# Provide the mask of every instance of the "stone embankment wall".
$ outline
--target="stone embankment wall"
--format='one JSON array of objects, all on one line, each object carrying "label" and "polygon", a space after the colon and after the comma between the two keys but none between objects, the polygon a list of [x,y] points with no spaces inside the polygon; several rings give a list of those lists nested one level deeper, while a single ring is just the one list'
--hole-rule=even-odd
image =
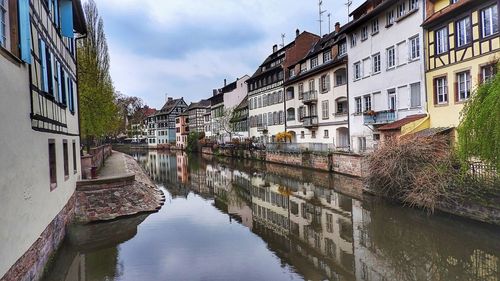
[{"label": "stone embankment wall", "polygon": [[344,174],[357,177],[365,177],[365,159],[362,155],[338,152],[326,154],[306,153],[273,152],[258,150],[253,151],[233,149],[218,149],[214,151],[211,147],[202,147],[202,153],[212,155],[217,155],[247,159],[251,159],[264,161],[300,167],[304,168],[308,168]]},{"label": "stone embankment wall", "polygon": [[127,174],[116,177],[78,182],[76,190],[76,202],[75,217],[76,221],[83,223],[115,219],[119,217],[132,215],[147,212],[154,212],[160,209],[165,201],[165,195],[156,186],[132,157],[124,154],[127,170]]},{"label": "stone embankment wall", "polygon": [[112,144],[106,144],[95,148],[91,148],[88,154],[81,157],[81,162],[82,178],[87,179],[91,177],[91,168],[94,167],[100,168],[103,164],[104,160],[108,158],[112,153]]}]

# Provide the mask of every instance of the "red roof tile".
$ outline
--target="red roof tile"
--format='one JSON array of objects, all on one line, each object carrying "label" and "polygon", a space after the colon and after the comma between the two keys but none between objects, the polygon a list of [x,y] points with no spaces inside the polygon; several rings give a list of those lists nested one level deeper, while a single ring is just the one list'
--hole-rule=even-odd
[{"label": "red roof tile", "polygon": [[411,115],[399,120],[393,122],[382,126],[378,128],[379,131],[390,130],[400,129],[401,127],[414,121],[415,121],[428,116],[425,114],[419,114],[415,115]]}]

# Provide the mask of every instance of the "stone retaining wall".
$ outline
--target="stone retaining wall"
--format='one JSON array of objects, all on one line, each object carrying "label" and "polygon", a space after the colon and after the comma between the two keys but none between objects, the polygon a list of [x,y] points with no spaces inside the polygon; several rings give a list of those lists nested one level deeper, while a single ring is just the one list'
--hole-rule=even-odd
[{"label": "stone retaining wall", "polygon": [[160,209],[165,200],[165,196],[150,179],[132,157],[124,155],[126,161],[127,171],[130,173],[117,177],[102,179],[77,182],[76,194],[77,202],[75,212],[75,218],[78,222],[87,223],[97,221],[111,220],[119,217],[132,215],[147,212],[154,212]]},{"label": "stone retaining wall", "polygon": [[0,280],[1,281],[23,281],[38,280],[42,277],[44,269],[51,256],[57,249],[63,240],[65,236],[67,226],[73,220],[75,205],[75,193],[73,195],[65,206],[46,228],[35,242],[16,262]]},{"label": "stone retaining wall", "polygon": [[258,160],[294,166],[338,173],[344,174],[357,177],[365,177],[365,159],[362,155],[337,152],[327,154],[305,153],[269,152],[271,151],[254,150],[226,149],[220,148],[214,151],[211,147],[203,147],[202,152],[203,154],[224,156]]}]

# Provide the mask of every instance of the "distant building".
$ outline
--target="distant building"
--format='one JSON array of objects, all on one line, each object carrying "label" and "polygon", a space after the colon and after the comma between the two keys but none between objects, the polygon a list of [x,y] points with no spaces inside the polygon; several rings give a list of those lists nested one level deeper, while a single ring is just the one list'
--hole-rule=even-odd
[{"label": "distant building", "polygon": [[249,114],[248,107],[248,99],[249,98],[245,97],[238,106],[234,109],[233,114],[231,121],[234,134],[234,138],[239,138],[237,139],[243,140],[249,138],[248,115]]},{"label": "distant building", "polygon": [[498,71],[497,64],[500,57],[500,39],[498,9],[499,2],[495,0],[486,0],[478,1],[466,0],[458,1],[438,0],[432,1],[426,0],[426,13],[423,25],[425,33],[426,51],[426,82],[428,110],[430,114],[430,127],[457,127],[460,121],[460,113],[465,103],[471,96],[477,86],[495,75]]},{"label": "distant building", "polygon": [[[391,0],[368,0],[350,14],[354,19],[348,24],[343,29],[347,36],[349,62],[348,67],[349,114],[350,145],[353,151],[360,153],[373,150],[384,137],[384,131],[378,130],[383,126],[398,121],[391,125],[391,130],[401,132],[403,126],[410,123],[417,123],[425,121],[426,115],[424,76],[424,63],[423,32],[421,26],[425,7],[422,0],[403,1]],[[417,120],[413,119],[416,115],[420,116]],[[405,118],[410,116],[411,120]]]},{"label": "distant building", "polygon": [[277,133],[285,131],[285,115],[284,92],[283,85],[285,77],[284,69],[304,57],[313,45],[320,39],[317,35],[307,32],[300,33],[297,29],[295,40],[280,49],[274,44],[272,52],[263,62],[251,77],[247,80],[248,90],[249,118],[249,136],[261,142],[273,142]]},{"label": "distant building", "polygon": [[176,130],[175,121],[176,117],[180,115],[187,107],[187,105],[183,98],[178,99],[174,99],[169,97],[167,101],[161,110],[157,111],[153,116],[148,117],[148,146],[154,148],[163,146],[174,143],[176,138]]},{"label": "distant building", "polygon": [[132,123],[131,122],[129,134],[132,142],[134,143],[147,142],[147,134],[148,136],[147,123],[148,117],[153,115],[157,112],[155,108],[141,108],[141,113],[144,118],[138,122]]},{"label": "distant building", "polygon": [[85,19],[80,1],[4,0],[0,2],[0,113],[2,117],[0,124],[0,154],[2,158],[0,165],[1,190],[0,205],[3,211],[0,251],[0,280],[37,280],[41,278],[44,265],[62,240],[68,224],[72,217],[75,197],[76,180],[81,179],[79,115],[79,98],[77,84],[75,40],[87,33]]},{"label": "distant building", "polygon": [[198,102],[194,103],[191,103],[186,110],[187,113],[189,117],[189,121],[188,123],[190,132],[204,132],[205,118],[204,116],[206,112],[207,108],[210,108],[210,102],[207,98],[207,100],[202,100]]},{"label": "distant building", "polygon": [[321,143],[330,145],[332,148],[349,150],[348,109],[347,86],[347,55],[345,34],[341,33],[340,24],[336,24],[336,30],[320,39],[310,50],[306,56],[295,64],[289,66],[287,70],[289,74],[285,83],[286,129],[293,134],[292,142],[301,143]]},{"label": "distant building", "polygon": [[189,117],[187,112],[186,111],[182,113],[177,117],[176,118],[176,147],[180,149],[184,149],[186,148],[187,140],[187,136],[189,135],[190,129],[188,124],[189,120]]}]

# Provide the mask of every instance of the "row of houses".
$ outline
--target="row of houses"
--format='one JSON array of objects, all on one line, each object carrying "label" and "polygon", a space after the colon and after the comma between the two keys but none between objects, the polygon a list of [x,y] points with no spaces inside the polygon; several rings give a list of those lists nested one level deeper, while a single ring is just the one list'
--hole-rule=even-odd
[{"label": "row of houses", "polygon": [[[219,142],[250,138],[257,142],[268,143],[276,142],[276,134],[287,131],[292,135],[292,142],[300,144],[319,143],[338,150],[348,150],[360,153],[372,150],[382,141],[391,137],[432,129],[453,131],[459,123],[461,109],[478,85],[496,74],[500,45],[498,12],[499,0],[368,0],[351,13],[352,21],[342,26],[336,22],[334,31],[321,37],[311,33],[297,30],[294,40],[281,48],[276,45],[250,78],[246,75],[223,87],[214,91],[212,97],[188,107],[182,99],[167,102],[177,104],[175,114],[186,111],[177,118],[171,117],[171,136],[168,140],[183,148],[192,127]],[[149,144],[153,146],[164,144],[156,131],[155,139],[150,137]],[[230,127],[225,122],[229,113]],[[193,111],[201,115],[195,117]]]}]

